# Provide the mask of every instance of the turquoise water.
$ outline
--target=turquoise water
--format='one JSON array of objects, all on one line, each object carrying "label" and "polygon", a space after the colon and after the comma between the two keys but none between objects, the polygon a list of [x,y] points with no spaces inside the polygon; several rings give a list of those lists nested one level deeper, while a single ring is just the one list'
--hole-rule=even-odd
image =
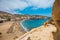
[{"label": "turquoise water", "polygon": [[22,22],[23,27],[27,29],[28,31],[34,28],[36,28],[40,26],[45,22],[51,18],[47,18],[45,19],[34,19],[26,20]]}]

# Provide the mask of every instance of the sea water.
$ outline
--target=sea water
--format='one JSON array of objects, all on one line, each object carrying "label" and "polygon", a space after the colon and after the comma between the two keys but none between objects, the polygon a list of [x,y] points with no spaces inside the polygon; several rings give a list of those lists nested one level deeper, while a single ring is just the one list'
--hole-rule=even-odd
[{"label": "sea water", "polygon": [[25,20],[21,23],[23,26],[23,28],[26,28],[24,29],[28,31],[34,28],[41,27],[39,26],[44,25],[42,24],[51,18],[46,18],[44,19],[33,19]]}]

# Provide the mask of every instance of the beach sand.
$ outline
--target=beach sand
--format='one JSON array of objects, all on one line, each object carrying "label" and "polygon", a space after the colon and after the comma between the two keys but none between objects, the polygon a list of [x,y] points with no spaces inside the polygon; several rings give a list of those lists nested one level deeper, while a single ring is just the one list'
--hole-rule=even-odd
[{"label": "beach sand", "polygon": [[0,40],[14,40],[19,37],[23,35],[23,34],[27,32],[25,31],[24,30],[22,27],[21,28],[20,21],[8,21],[10,22],[5,22],[0,24]]}]

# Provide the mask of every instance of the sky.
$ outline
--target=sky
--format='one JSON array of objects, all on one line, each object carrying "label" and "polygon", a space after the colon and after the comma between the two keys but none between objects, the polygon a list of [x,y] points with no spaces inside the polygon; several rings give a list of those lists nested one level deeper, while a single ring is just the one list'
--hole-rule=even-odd
[{"label": "sky", "polygon": [[39,15],[48,16],[52,16],[52,8],[55,1],[56,0],[0,0],[0,11],[3,11],[8,12],[12,14],[22,14],[35,15]]}]

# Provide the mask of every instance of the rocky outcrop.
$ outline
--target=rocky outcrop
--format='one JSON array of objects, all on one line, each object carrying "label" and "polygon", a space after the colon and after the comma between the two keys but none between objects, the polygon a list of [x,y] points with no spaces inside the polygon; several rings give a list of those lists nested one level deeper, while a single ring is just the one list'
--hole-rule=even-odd
[{"label": "rocky outcrop", "polygon": [[29,32],[20,37],[21,38],[15,39],[18,40],[54,40],[52,32],[56,32],[57,30],[57,29],[54,25],[50,24],[46,24],[48,25],[43,25],[38,28],[35,28],[33,29]]},{"label": "rocky outcrop", "polygon": [[60,27],[60,0],[56,0],[53,7],[53,11],[52,15],[53,19],[55,22],[57,27]]},{"label": "rocky outcrop", "polygon": [[54,33],[54,36],[55,40],[60,40],[60,0],[55,0],[54,6],[53,7],[53,11],[52,16],[54,21],[57,28],[58,29],[56,33]]}]

